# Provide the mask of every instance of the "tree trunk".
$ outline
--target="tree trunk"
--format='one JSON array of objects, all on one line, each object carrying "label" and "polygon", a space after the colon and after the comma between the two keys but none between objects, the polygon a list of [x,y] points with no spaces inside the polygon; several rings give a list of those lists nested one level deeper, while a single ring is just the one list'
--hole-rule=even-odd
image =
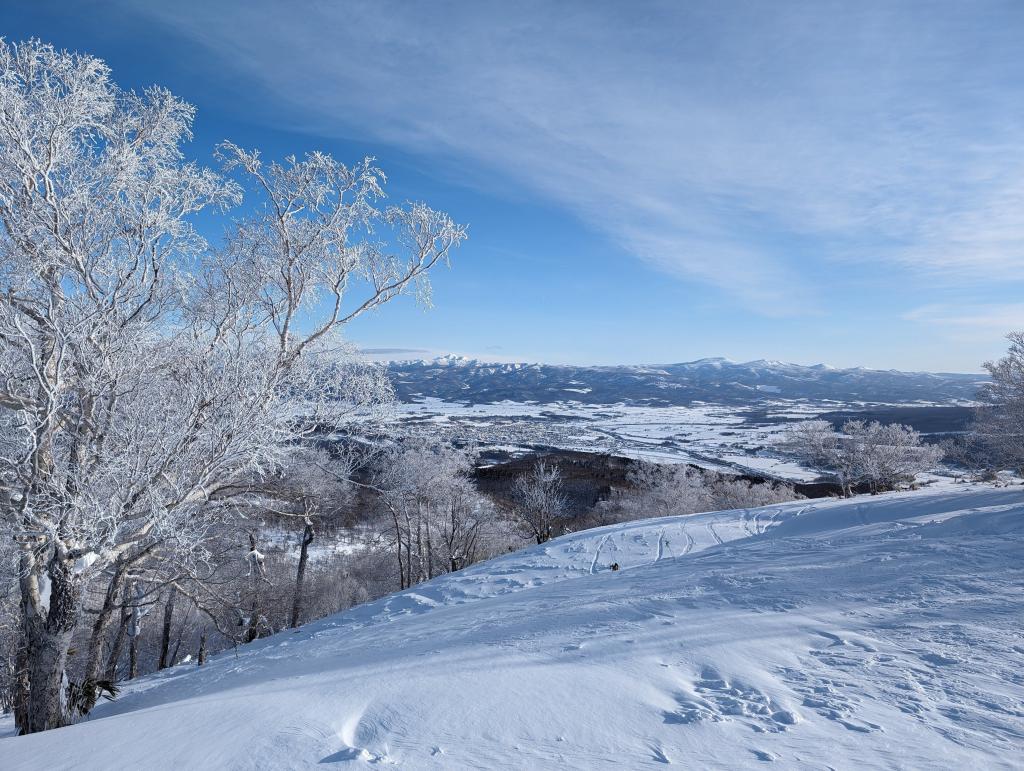
[{"label": "tree trunk", "polygon": [[183,638],[184,633],[188,630],[188,623],[192,612],[195,607],[195,604],[189,606],[183,620],[179,626],[179,633],[176,639],[175,646],[171,656],[172,663],[178,660],[178,655]]},{"label": "tree trunk", "polygon": [[199,648],[197,656],[197,665],[202,666],[206,663],[207,657],[207,633],[205,627],[201,633],[200,637]]},{"label": "tree trunk", "polygon": [[83,682],[99,680],[107,633],[115,610],[118,604],[118,596],[120,592],[128,562],[118,561],[114,567],[114,571],[107,586],[103,604],[93,624],[89,645]]},{"label": "tree trunk", "polygon": [[16,657],[16,670],[14,684],[15,691],[13,695],[15,724],[19,734],[28,732],[28,709],[30,689],[27,649],[23,634]]},{"label": "tree trunk", "polygon": [[249,643],[254,641],[259,638],[259,622],[261,613],[260,608],[260,594],[258,588],[254,592],[250,609],[250,614],[245,636],[244,642]]},{"label": "tree trunk", "polygon": [[121,619],[107,661],[105,676],[108,681],[117,681],[117,670],[131,617],[130,610],[130,586],[126,585],[123,592]]},{"label": "tree trunk", "polygon": [[416,584],[421,583],[426,580],[426,573],[424,555],[423,522],[423,516],[420,504],[418,502],[417,507],[416,538],[416,547],[417,565]]},{"label": "tree trunk", "polygon": [[25,554],[22,559],[23,570],[20,582],[22,597],[22,614],[25,632],[25,654],[28,678],[28,701],[24,724],[21,728],[23,733],[34,733],[66,725],[70,718],[67,711],[67,685],[65,672],[68,652],[78,618],[81,600],[81,586],[69,563],[55,555],[50,558],[44,575],[34,556]]},{"label": "tree trunk", "polygon": [[542,519],[541,524],[536,533],[537,544],[540,545],[551,539],[551,525],[546,524],[546,520]]},{"label": "tree trunk", "polygon": [[143,590],[137,583],[133,581],[133,601],[127,633],[129,638],[129,666],[128,679],[135,679],[138,675],[138,645],[142,621],[145,614],[142,609],[141,604],[143,597]]},{"label": "tree trunk", "polygon": [[164,606],[163,621],[161,637],[160,656],[158,665],[158,669],[162,670],[170,666],[169,656],[171,635],[176,594],[176,588],[173,584],[169,590]]},{"label": "tree trunk", "polygon": [[310,519],[306,517],[301,543],[300,556],[297,571],[296,585],[290,622],[290,628],[296,628],[299,624],[302,611],[304,581],[308,555],[308,548],[316,536]]},{"label": "tree trunk", "polygon": [[394,524],[396,537],[396,548],[399,571],[400,583],[400,590],[407,588],[406,583],[406,575],[405,568],[403,564],[403,547],[400,524],[397,513],[394,508],[389,506],[392,516]]},{"label": "tree trunk", "polygon": [[138,675],[138,639],[137,635],[129,635],[129,660],[128,679],[135,679]]},{"label": "tree trunk", "polygon": [[29,679],[30,684],[28,714],[28,734],[65,726],[69,721],[66,708],[66,689],[65,670],[72,634],[71,630],[55,630],[45,627],[31,633],[28,647]]},{"label": "tree trunk", "polygon": [[406,567],[405,588],[409,588],[413,585],[412,564],[413,566],[411,545],[412,539],[411,526],[407,535],[405,548],[406,552]]},{"label": "tree trunk", "polygon": [[255,532],[249,532],[250,549],[248,558],[250,562],[249,576],[252,589],[252,596],[249,619],[244,641],[248,643],[258,639],[260,635],[259,630],[262,615],[261,610],[261,581],[266,580],[266,571],[264,557],[257,547]]},{"label": "tree trunk", "polygon": [[426,536],[425,540],[426,550],[426,579],[429,580],[433,578],[433,554],[431,532],[429,519],[427,519],[425,523],[425,528]]}]

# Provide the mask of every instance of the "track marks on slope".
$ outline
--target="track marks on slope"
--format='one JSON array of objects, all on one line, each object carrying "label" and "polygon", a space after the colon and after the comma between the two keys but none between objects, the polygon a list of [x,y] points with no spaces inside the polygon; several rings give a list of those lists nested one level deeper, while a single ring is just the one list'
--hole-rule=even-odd
[{"label": "track marks on slope", "polygon": [[611,535],[611,532],[601,538],[595,550],[589,570],[590,574],[594,574],[597,568],[597,564],[603,547]]},{"label": "track marks on slope", "polygon": [[686,555],[691,552],[695,545],[695,540],[686,529],[685,525],[680,526],[683,534],[686,539],[686,543],[683,550],[682,555]]},{"label": "track marks on slope", "polygon": [[748,537],[756,535],[757,516],[756,512],[752,515],[750,511],[744,510],[741,517],[741,525],[744,532]]},{"label": "track marks on slope", "polygon": [[720,537],[714,527],[714,523],[708,521],[705,526],[708,531],[711,535],[717,544],[720,545],[724,543],[723,539]]}]

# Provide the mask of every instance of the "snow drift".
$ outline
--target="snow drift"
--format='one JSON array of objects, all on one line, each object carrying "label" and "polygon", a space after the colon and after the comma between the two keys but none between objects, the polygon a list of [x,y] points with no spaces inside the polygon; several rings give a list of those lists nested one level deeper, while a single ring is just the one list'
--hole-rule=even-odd
[{"label": "snow drift", "polygon": [[695,768],[733,769],[771,762],[785,768],[1020,768],[1024,739],[1024,494],[1018,490],[965,487],[951,490],[777,506],[637,522],[578,533],[492,561],[217,657],[201,670],[183,665],[136,682],[117,702],[99,706],[90,720],[67,729],[0,741],[2,768],[297,768],[334,763],[355,766],[393,764],[408,768]]}]

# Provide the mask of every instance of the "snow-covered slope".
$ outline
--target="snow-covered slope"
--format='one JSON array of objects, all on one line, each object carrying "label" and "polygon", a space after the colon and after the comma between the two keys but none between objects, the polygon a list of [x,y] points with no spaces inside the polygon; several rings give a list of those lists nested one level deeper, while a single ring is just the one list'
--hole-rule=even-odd
[{"label": "snow-covered slope", "polygon": [[143,680],[84,724],[46,734],[0,740],[0,767],[7,768],[289,768],[332,764],[395,764],[407,768],[721,768],[754,767],[769,761],[786,768],[1021,768],[1024,752],[1024,494],[1018,489],[965,488],[652,520],[579,533],[475,567],[219,657],[201,670],[183,667]]}]

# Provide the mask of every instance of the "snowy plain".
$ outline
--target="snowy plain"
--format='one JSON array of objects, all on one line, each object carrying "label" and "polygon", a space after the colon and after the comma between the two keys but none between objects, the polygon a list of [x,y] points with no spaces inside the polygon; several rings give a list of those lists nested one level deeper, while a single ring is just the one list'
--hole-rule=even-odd
[{"label": "snowy plain", "polygon": [[[686,463],[719,472],[763,475],[790,482],[811,482],[821,475],[781,455],[773,447],[791,424],[837,410],[860,410],[870,406],[861,402],[780,400],[741,406],[714,403],[664,407],[624,404],[586,404],[575,401],[464,403],[425,397],[397,404],[389,420],[404,433],[449,441],[472,444],[482,450],[496,450],[519,456],[540,447],[605,453],[663,463]],[[891,404],[887,407],[912,407],[933,406],[923,403]]]},{"label": "snowy plain", "polygon": [[754,768],[1023,768],[1024,755],[1024,490],[965,485],[857,499],[802,501],[763,508],[648,520],[580,532],[464,570],[303,627],[218,655],[202,670],[184,665],[132,683],[118,701],[100,705],[88,722],[55,732],[0,740],[0,767],[7,769],[305,768],[314,766],[432,768]]}]

